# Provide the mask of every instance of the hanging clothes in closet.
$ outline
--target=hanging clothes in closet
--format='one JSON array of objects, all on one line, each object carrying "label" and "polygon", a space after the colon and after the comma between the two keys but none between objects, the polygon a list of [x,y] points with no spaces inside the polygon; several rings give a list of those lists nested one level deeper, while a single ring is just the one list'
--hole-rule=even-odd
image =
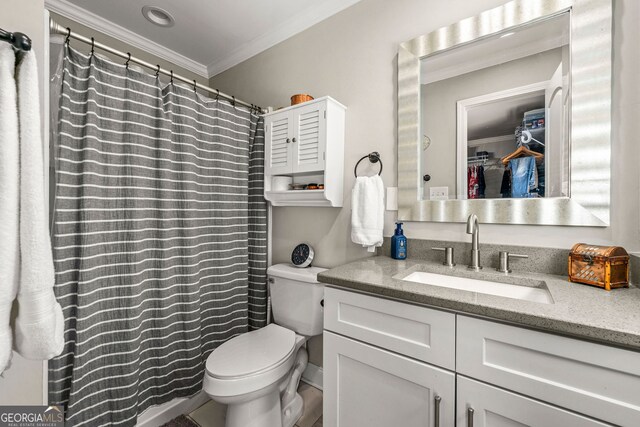
[{"label": "hanging clothes in closet", "polygon": [[468,199],[474,199],[485,198],[485,194],[486,184],[484,174],[484,167],[481,165],[468,165],[468,193],[467,195]]}]

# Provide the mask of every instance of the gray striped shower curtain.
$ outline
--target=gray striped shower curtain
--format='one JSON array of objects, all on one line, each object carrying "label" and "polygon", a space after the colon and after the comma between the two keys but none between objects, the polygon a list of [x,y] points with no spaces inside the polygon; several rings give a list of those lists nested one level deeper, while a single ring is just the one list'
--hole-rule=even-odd
[{"label": "gray striped shower curtain", "polygon": [[213,349],[234,336],[266,324],[267,213],[263,193],[263,159],[264,137],[262,119],[248,110],[195,94],[192,89],[172,84],[162,85],[155,76],[116,64],[95,55],[85,55],[66,46],[64,56],[56,148],[56,194],[53,229],[53,245],[56,274],[55,293],[65,312],[65,346],[63,353],[49,363],[49,404],[64,405],[68,426],[135,425],[137,416],[147,407],[200,392],[206,359]]}]

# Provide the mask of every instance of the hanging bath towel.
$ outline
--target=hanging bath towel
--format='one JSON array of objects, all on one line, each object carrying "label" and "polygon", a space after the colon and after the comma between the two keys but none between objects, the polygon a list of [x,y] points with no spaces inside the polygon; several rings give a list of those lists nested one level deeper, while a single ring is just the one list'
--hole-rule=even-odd
[{"label": "hanging bath towel", "polygon": [[364,176],[356,178],[356,182],[352,191],[352,226],[351,237],[353,242],[359,244],[367,248],[369,252],[374,252],[376,247],[382,246],[383,240],[384,214],[384,187],[383,182],[380,176],[376,175],[369,177]]},{"label": "hanging bath towel", "polygon": [[47,360],[61,353],[64,346],[63,330],[64,322],[61,306],[56,300],[53,290],[55,280],[53,262],[45,204],[44,151],[41,136],[40,126],[38,76],[36,59],[33,51],[22,52],[16,70],[18,102],[20,162],[20,235],[20,279],[18,295],[19,310],[15,323],[15,349],[27,359]]},{"label": "hanging bath towel", "polygon": [[0,43],[0,244],[0,374],[4,371],[10,362],[12,345],[12,332],[9,325],[11,308],[18,289],[19,271],[19,235],[18,231],[19,193],[19,157],[18,124],[16,90],[14,78],[15,54],[11,46],[5,43]]}]

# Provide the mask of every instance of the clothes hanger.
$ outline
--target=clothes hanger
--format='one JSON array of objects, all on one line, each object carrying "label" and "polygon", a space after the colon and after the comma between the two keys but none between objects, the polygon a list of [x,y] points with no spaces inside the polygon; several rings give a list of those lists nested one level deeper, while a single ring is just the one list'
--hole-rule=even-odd
[{"label": "clothes hanger", "polygon": [[512,158],[513,159],[523,157],[533,157],[537,160],[544,158],[544,154],[533,151],[521,145],[515,151],[501,159],[501,162],[506,166]]}]

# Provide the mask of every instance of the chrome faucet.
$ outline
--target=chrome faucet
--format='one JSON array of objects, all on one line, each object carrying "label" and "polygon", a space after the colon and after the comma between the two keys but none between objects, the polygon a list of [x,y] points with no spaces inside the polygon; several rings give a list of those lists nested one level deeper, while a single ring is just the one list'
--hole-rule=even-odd
[{"label": "chrome faucet", "polygon": [[479,271],[483,268],[480,264],[479,237],[479,228],[478,219],[475,214],[471,214],[468,218],[467,222],[466,233],[468,234],[472,234],[471,262],[468,268],[475,271]]}]

